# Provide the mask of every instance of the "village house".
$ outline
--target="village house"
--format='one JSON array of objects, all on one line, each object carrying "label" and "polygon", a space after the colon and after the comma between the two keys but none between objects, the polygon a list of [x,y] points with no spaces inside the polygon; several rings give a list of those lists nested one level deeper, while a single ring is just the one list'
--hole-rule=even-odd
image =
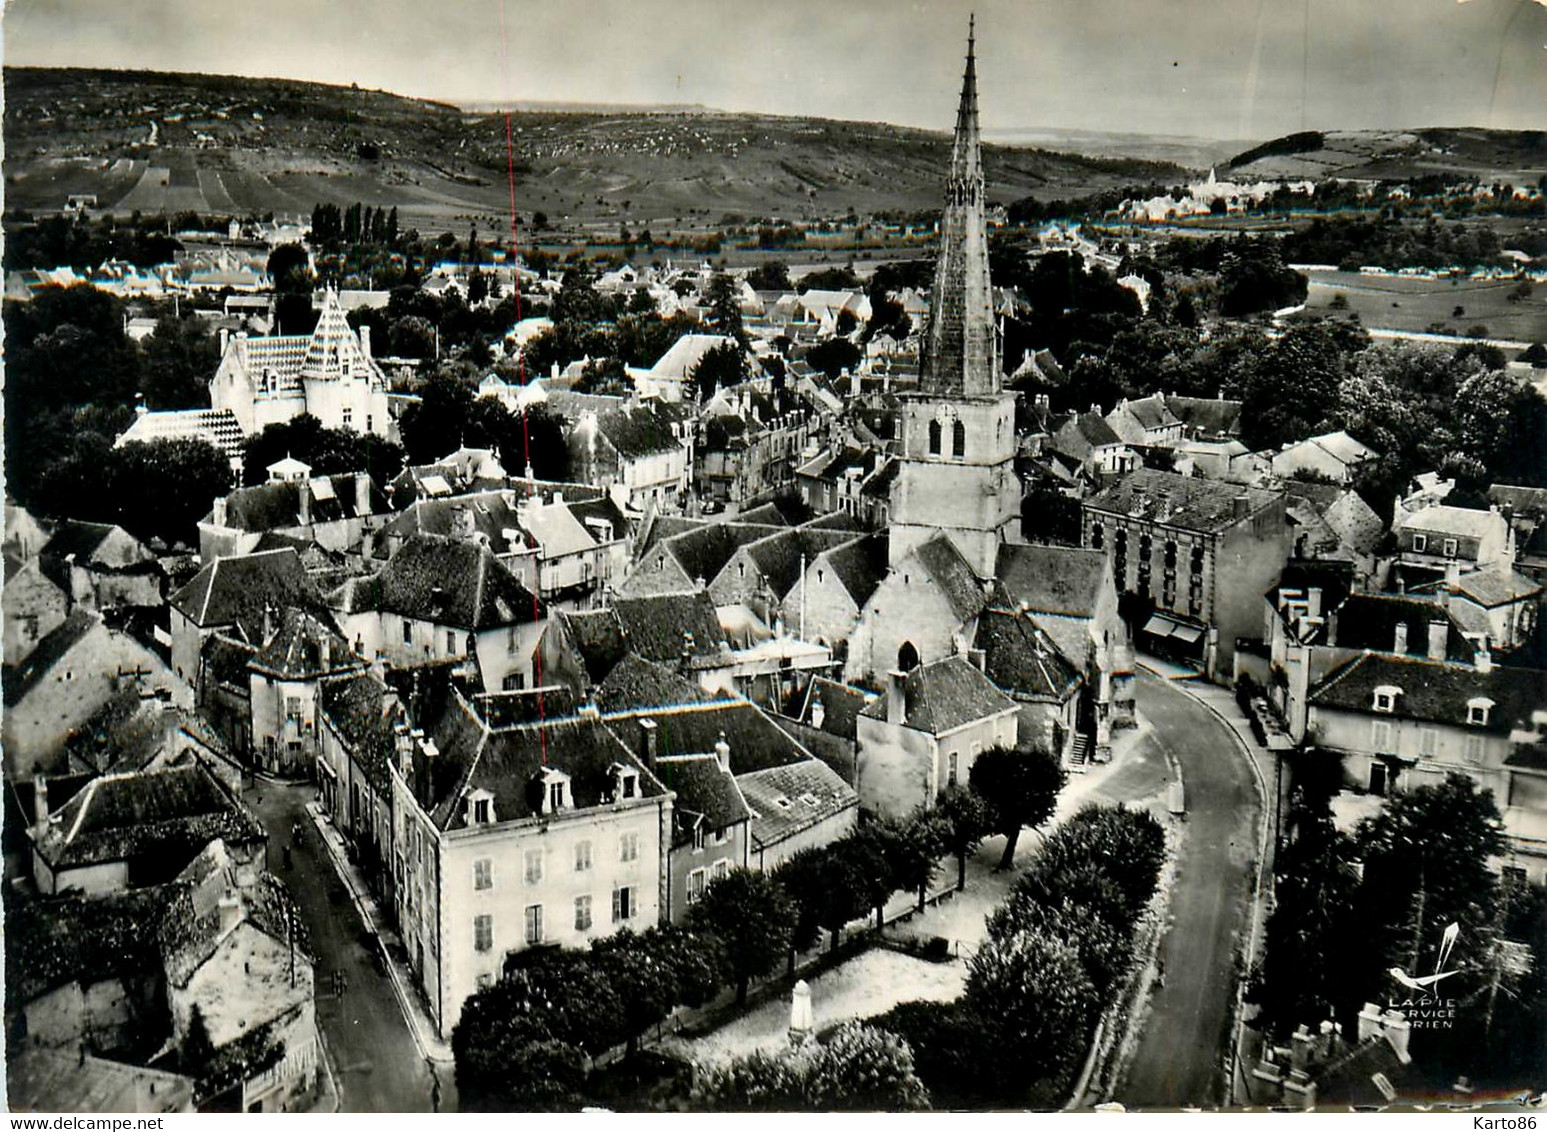
[{"label": "village house", "polygon": [[1505,567],[1466,572],[1444,582],[1414,587],[1410,592],[1416,594],[1434,593],[1442,598],[1452,616],[1465,625],[1469,636],[1485,635],[1489,649],[1505,652],[1529,646],[1535,641],[1540,623],[1542,606],[1547,589],[1542,583],[1516,570]]},{"label": "village house", "polygon": [[679,496],[687,491],[692,463],[692,422],[672,407],[653,399],[646,402],[598,412],[586,411],[568,420],[567,439],[572,467],[578,480],[607,490],[615,502],[641,513],[652,505],[663,511],[680,510]]},{"label": "village house", "polygon": [[47,791],[35,788],[36,823],[32,829],[34,881],[39,892],[53,896],[73,891],[94,895],[165,883],[175,877],[213,838],[222,838],[234,860],[247,867],[262,862],[267,837],[255,814],[205,766],[196,761],[184,765],[150,771],[105,776],[92,780],[59,809],[46,813]]},{"label": "village house", "polygon": [[64,746],[70,735],[120,691],[132,686],[185,703],[192,701],[187,687],[174,675],[160,655],[129,634],[109,628],[99,616],[78,609],[38,641],[22,663],[4,674],[4,711],[0,724],[7,777],[28,779],[37,771],[57,770]]},{"label": "village house", "polygon": [[1286,445],[1278,452],[1271,455],[1271,470],[1273,475],[1285,481],[1298,475],[1311,474],[1344,486],[1351,482],[1357,468],[1375,455],[1374,451],[1342,431],[1309,438],[1303,441]]},{"label": "village house", "polygon": [[850,516],[868,528],[879,529],[886,527],[889,518],[891,489],[899,470],[898,462],[880,447],[846,443],[822,449],[808,458],[802,453],[803,461],[793,474],[801,497],[810,509],[820,514],[838,513]]},{"label": "village house", "polygon": [[1089,760],[1109,757],[1109,728],[1106,743],[1097,744],[1095,704],[1085,691],[1083,668],[1066,658],[1030,612],[989,608],[980,617],[969,658],[979,665],[992,684],[1018,703],[1018,734],[1022,743],[1048,750],[1072,767],[1081,769]]},{"label": "village house", "polygon": [[1474,570],[1512,567],[1515,556],[1515,544],[1512,531],[1496,507],[1483,511],[1441,504],[1399,513],[1391,529],[1397,541],[1398,561],[1395,568],[1398,579],[1408,587]]},{"label": "village house", "polygon": [[3,608],[4,632],[3,658],[6,667],[14,667],[22,663],[42,639],[59,626],[69,613],[71,603],[67,594],[44,574],[36,560],[24,562],[6,557],[4,585],[0,592],[0,604]]},{"label": "village house", "polygon": [[793,482],[796,463],[812,432],[813,414],[799,398],[784,391],[749,382],[717,391],[700,412],[699,435],[694,450],[694,481],[700,500],[740,506],[769,496]]},{"label": "village house", "polygon": [[458,538],[420,533],[409,537],[377,575],[352,580],[331,595],[341,629],[356,655],[405,668],[430,660],[457,659],[480,673],[484,691],[520,689],[534,684],[533,653],[548,615],[543,603],[485,546]]},{"label": "village house", "polygon": [[804,570],[784,596],[779,612],[784,624],[795,628],[801,638],[832,649],[835,661],[846,659],[849,643],[867,603],[887,573],[887,545],[884,535],[863,535],[849,538],[804,559]]},{"label": "village house", "polygon": [[1066,458],[1088,477],[1102,477],[1124,474],[1139,466],[1139,457],[1099,412],[1099,406],[1092,405],[1090,412],[1072,414],[1054,429],[1046,446],[1050,451]]},{"label": "village house", "polygon": [[1493,665],[1486,651],[1469,664],[1446,660],[1366,653],[1346,662],[1318,682],[1310,691],[1308,729],[1318,746],[1342,754],[1345,782],[1376,795],[1441,783],[1447,773],[1462,773],[1494,793],[1511,847],[1504,864],[1537,884],[1547,877],[1547,703],[1543,697],[1547,672]]},{"label": "village house", "polygon": [[1172,448],[1183,439],[1185,423],[1172,413],[1163,394],[1154,394],[1133,401],[1124,398],[1103,418],[1115,434],[1126,444],[1139,447],[1160,448]]},{"label": "village house", "polygon": [[1239,439],[1242,401],[1219,398],[1200,398],[1166,394],[1164,400],[1166,410],[1183,424],[1183,436],[1195,440],[1216,440]]},{"label": "village house", "polygon": [[383,526],[390,517],[388,502],[366,473],[313,477],[311,468],[303,462],[289,457],[269,466],[267,483],[238,489],[214,500],[212,511],[198,523],[200,558],[207,563],[218,557],[251,553],[266,533],[288,534],[336,552],[358,552],[368,533]]},{"label": "village house", "polygon": [[740,352],[741,348],[735,338],[722,335],[693,333],[681,335],[653,365],[647,369],[630,367],[629,374],[634,383],[636,395],[641,398],[655,398],[665,402],[679,403],[685,400],[684,390],[689,386],[695,370],[709,351],[730,347]]},{"label": "village house", "polygon": [[272,636],[280,613],[290,607],[320,611],[326,609],[298,553],[290,546],[269,551],[218,558],[205,565],[196,576],[169,599],[172,667],[180,679],[195,687],[201,679],[200,662],[206,640],[218,633],[260,648]]},{"label": "village house", "polygon": [[[667,920],[681,924],[691,904],[700,899],[709,883],[727,876],[732,868],[747,868],[750,843],[749,826],[752,814],[730,770],[730,747],[722,735],[711,753],[662,756],[646,763],[674,796],[672,837],[665,867]],[[641,727],[647,730],[646,745],[649,750],[648,728],[659,726],[652,720],[641,720]]]},{"label": "village house", "polygon": [[243,331],[233,336],[222,335],[220,364],[209,383],[212,410],[232,413],[244,435],[253,435],[269,425],[309,414],[329,429],[345,429],[386,438],[394,427],[388,410],[387,381],[372,355],[369,326],[351,329],[336,292],[329,291],[314,329],[310,335],[250,337]]},{"label": "village house", "polygon": [[450,1035],[470,994],[502,977],[508,957],[529,949],[558,945],[579,946],[626,928],[641,931],[660,922],[666,909],[664,861],[672,834],[672,795],[632,752],[593,717],[491,729],[459,694],[420,740],[402,732],[390,766],[394,828],[392,842],[397,918],[434,1025],[442,1036]]},{"label": "village house", "polygon": [[378,887],[378,895],[389,905],[393,903],[391,782],[388,766],[398,748],[400,732],[411,727],[406,713],[392,687],[368,669],[322,681],[317,704],[319,745],[317,765],[319,799],[330,820],[354,846],[368,881]]},{"label": "village house", "polygon": [[63,519],[39,552],[39,568],[70,598],[73,605],[97,612],[125,605],[156,606],[165,599],[165,575],[150,548],[116,525]]},{"label": "village house", "polygon": [[682,592],[705,587],[717,577],[741,547],[788,529],[784,523],[751,522],[743,521],[705,522],[673,519],[669,523],[655,522],[642,534],[632,567],[618,592],[627,596]]},{"label": "village house", "polygon": [[1109,552],[1120,591],[1152,604],[1154,611],[1138,630],[1140,648],[1163,651],[1174,658],[1197,666],[1212,679],[1231,673],[1237,637],[1255,637],[1261,630],[1261,595],[1276,584],[1291,548],[1283,493],[1140,469],[1082,504],[1082,546]]},{"label": "village house", "polygon": [[267,773],[288,777],[310,776],[319,756],[319,690],[322,680],[364,668],[366,662],[350,651],[350,646],[325,615],[293,608],[283,611],[272,634],[247,662],[250,722],[247,732],[255,764]]},{"label": "village house", "polygon": [[1386,534],[1385,524],[1372,508],[1352,489],[1338,484],[1290,480],[1284,484],[1286,510],[1292,527],[1293,553],[1296,558],[1351,563],[1362,578],[1373,581],[1376,570],[1376,552]]},{"label": "village house", "polygon": [[914,667],[913,671],[888,673],[885,693],[862,710],[857,720],[857,781],[861,803],[867,810],[903,818],[920,807],[929,807],[943,790],[966,785],[977,756],[991,747],[1017,747],[1019,705],[995,686],[974,663],[959,655]]}]

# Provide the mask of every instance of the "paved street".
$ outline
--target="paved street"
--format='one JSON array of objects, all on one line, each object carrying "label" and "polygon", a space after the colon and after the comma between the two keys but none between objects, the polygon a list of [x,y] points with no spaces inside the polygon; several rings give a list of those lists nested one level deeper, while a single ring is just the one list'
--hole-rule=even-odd
[{"label": "paved street", "polygon": [[[316,794],[311,787],[260,783],[246,793],[246,799],[258,813],[270,835],[269,868],[289,884],[310,934],[312,950],[318,957],[316,1013],[340,1091],[342,1111],[431,1111],[431,1073],[410,1033],[387,977],[379,973],[362,942],[364,924],[333,868],[304,807]],[[441,1108],[452,1107],[454,1088],[449,1067],[442,1067],[440,1089]],[[341,998],[333,993],[333,974],[343,970],[347,981]],[[291,826],[298,820],[305,831],[299,842],[292,842]],[[292,848],[292,868],[285,869],[284,847]]]},{"label": "paved street", "polygon": [[1161,946],[1165,985],[1155,991],[1134,1055],[1116,1099],[1131,1109],[1219,1104],[1223,1099],[1223,1067],[1235,990],[1234,960],[1249,931],[1251,863],[1255,853],[1259,802],[1250,768],[1236,746],[1233,734],[1209,710],[1166,681],[1145,674],[1138,684],[1138,709],[1153,724],[1153,741],[1179,761],[1186,789],[1186,835],[1170,906],[1172,924]]}]

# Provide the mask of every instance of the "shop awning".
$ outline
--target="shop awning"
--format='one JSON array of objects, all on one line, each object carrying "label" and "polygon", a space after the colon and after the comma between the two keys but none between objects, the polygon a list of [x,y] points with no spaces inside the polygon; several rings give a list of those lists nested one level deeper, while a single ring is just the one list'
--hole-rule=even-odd
[{"label": "shop awning", "polygon": [[1176,624],[1160,615],[1152,615],[1144,626],[1142,632],[1157,637],[1165,637],[1171,635]]},{"label": "shop awning", "polygon": [[1158,613],[1151,616],[1145,624],[1142,631],[1150,636],[1159,638],[1173,637],[1192,645],[1201,639],[1205,631],[1203,627],[1187,623],[1168,616],[1162,613]]}]

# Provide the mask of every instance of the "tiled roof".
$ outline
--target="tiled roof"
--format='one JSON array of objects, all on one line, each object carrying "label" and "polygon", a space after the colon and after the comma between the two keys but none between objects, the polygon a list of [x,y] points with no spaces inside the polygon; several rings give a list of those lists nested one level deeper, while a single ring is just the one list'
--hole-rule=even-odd
[{"label": "tiled roof", "polygon": [[[214,864],[214,870],[205,883],[181,883],[163,915],[157,935],[162,962],[169,983],[183,988],[211,957],[234,928],[223,926],[218,900],[229,892],[240,900],[243,908],[242,922],[250,923],[275,939],[285,943],[294,931],[300,962],[309,963],[300,915],[294,913],[291,897],[279,878],[265,873],[252,885],[235,888],[235,870],[203,854],[196,864]],[[187,871],[179,880],[190,879]]]},{"label": "tiled roof", "polygon": [[1433,599],[1409,596],[1355,593],[1350,595],[1335,609],[1335,619],[1329,618],[1326,642],[1341,648],[1353,648],[1389,652],[1394,651],[1396,625],[1407,625],[1407,654],[1425,657],[1428,647],[1428,627],[1431,622],[1443,622],[1447,625],[1446,654],[1450,660],[1471,661],[1475,651],[1443,604]]},{"label": "tiled roof", "polygon": [[390,776],[387,767],[395,752],[394,726],[397,721],[397,697],[389,686],[366,671],[323,681],[319,689],[321,711],[341,735],[374,788],[383,795],[389,791]]},{"label": "tiled roof", "polygon": [[940,533],[918,546],[913,553],[950,604],[957,617],[964,622],[983,610],[988,600],[984,587],[947,535]]},{"label": "tiled roof", "polygon": [[259,650],[256,646],[218,632],[206,638],[201,651],[201,661],[205,678],[221,683],[237,686],[246,694],[249,687],[248,666]]},{"label": "tiled roof", "polygon": [[251,661],[251,667],[270,675],[285,679],[307,679],[365,665],[365,661],[353,655],[349,644],[331,624],[331,619],[324,619],[311,612],[290,608],[282,612],[276,632]]},{"label": "tiled roof", "polygon": [[1018,606],[1036,611],[1088,618],[1094,615],[1097,603],[1109,576],[1106,553],[1100,550],[1046,545],[1023,545],[1006,543],[1000,546],[996,564],[996,575],[1010,600]]},{"label": "tiled roof", "polygon": [[857,805],[858,795],[826,764],[812,757],[800,761],[736,776],[737,784],[752,814],[750,833],[754,846],[767,848]]},{"label": "tiled roof", "polygon": [[117,528],[113,524],[95,523],[78,520],[65,519],[58,524],[52,536],[44,543],[38,555],[63,560],[71,556],[76,564],[86,565],[101,545]]},{"label": "tiled roof", "polygon": [[28,1045],[9,1059],[6,1068],[7,1102],[12,1112],[157,1113],[192,1111],[195,1082],[192,1077],[68,1050]]},{"label": "tiled roof", "polygon": [[42,638],[21,664],[4,672],[4,704],[8,707],[20,703],[31,690],[45,679],[56,664],[101,623],[100,619],[83,609],[77,608],[70,613],[63,622]]},{"label": "tiled roof", "polygon": [[1123,444],[1122,439],[1099,413],[1087,412],[1075,415],[1071,421],[1057,431],[1061,434],[1065,434],[1065,429],[1069,429],[1088,445],[1093,448]]},{"label": "tiled roof", "polygon": [[985,674],[995,686],[1015,697],[1062,702],[1078,688],[1081,679],[1079,667],[1071,663],[1028,614],[989,609],[979,617],[974,645],[985,653]]},{"label": "tiled roof", "polygon": [[213,838],[220,837],[232,845],[260,840],[265,836],[259,820],[240,800],[229,794],[201,764],[103,777],[93,781],[58,812],[41,838],[34,840],[37,851],[55,870],[130,859],[152,851],[170,861],[181,853],[190,858]]},{"label": "tiled roof", "polygon": [[827,551],[854,540],[852,533],[845,531],[826,531],[793,528],[747,545],[746,552],[767,580],[774,595],[782,600],[800,579],[802,568]]},{"label": "tiled roof", "polygon": [[674,452],[683,446],[671,429],[671,417],[652,401],[643,404],[608,410],[597,415],[597,427],[624,460],[637,459],[664,452]]},{"label": "tiled roof", "polygon": [[879,535],[859,538],[827,552],[822,561],[842,583],[857,607],[862,608],[886,574],[888,550],[886,536]]},{"label": "tiled roof", "polygon": [[[364,511],[359,510],[358,482],[354,474],[342,474],[326,477],[315,477],[305,482],[272,482],[235,490],[226,496],[226,526],[250,532],[259,532],[302,525],[300,495],[303,489],[311,493],[308,523],[317,524],[386,513],[389,509],[385,496],[372,483],[367,490]],[[213,511],[204,520],[213,522]]]},{"label": "tiled roof", "polygon": [[713,750],[722,733],[731,749],[731,769],[738,777],[753,771],[810,758],[810,753],[778,727],[756,706],[746,701],[730,700],[662,709],[642,709],[606,716],[605,723],[631,751],[643,752],[639,720],[648,718],[656,722],[657,755],[698,754]]},{"label": "tiled roof", "polygon": [[673,848],[693,842],[693,826],[701,819],[705,828],[711,831],[724,829],[739,822],[750,820],[751,813],[732,775],[722,770],[714,753],[658,758],[653,768],[657,778],[677,795],[673,807],[674,829]]},{"label": "tiled roof", "polygon": [[148,411],[138,415],[128,429],[118,437],[115,446],[138,442],[177,439],[203,440],[213,446],[228,458],[241,458],[245,436],[233,412],[229,410],[195,410]]},{"label": "tiled roof", "polygon": [[1494,512],[1438,504],[1399,516],[1394,524],[1395,530],[1414,530],[1426,533],[1482,539],[1503,522]]},{"label": "tiled roof", "polygon": [[95,982],[123,975],[140,975],[154,970],[158,964],[157,936],[166,906],[177,889],[171,886],[155,886],[91,897],[73,896],[57,899],[16,902],[7,907],[5,925],[5,993],[8,1004],[22,1005],[54,989],[80,979]]},{"label": "tiled roof", "polygon": [[1540,516],[1547,516],[1547,488],[1529,487],[1495,483],[1488,490],[1488,498],[1502,507],[1507,505],[1517,514],[1534,514]]},{"label": "tiled roof", "polygon": [[[1015,702],[1002,692],[970,662],[958,655],[912,669],[903,682],[905,727],[934,735],[943,735],[965,725],[1015,709]],[[860,713],[866,717],[885,720],[887,713],[887,704],[884,695],[871,703]]]},{"label": "tiled roof", "polygon": [[[450,537],[455,530],[459,513],[465,514],[474,531],[487,537],[490,549],[497,555],[514,553],[527,546],[518,518],[519,497],[515,492],[486,491],[456,496],[417,499],[377,533],[377,546],[387,546],[387,540],[408,537],[416,533],[431,534]],[[506,531],[514,533],[514,538],[507,537]]]},{"label": "tiled roof", "polygon": [[712,582],[739,548],[787,529],[782,524],[778,526],[737,522],[720,522],[709,524],[671,537],[659,545],[675,559],[688,579]]},{"label": "tiled roof", "polygon": [[604,714],[675,705],[708,702],[716,698],[702,689],[698,684],[679,675],[674,667],[646,660],[630,652],[616,664],[595,689],[595,702]]},{"label": "tiled roof", "polygon": [[649,372],[653,378],[681,381],[687,379],[709,351],[727,345],[736,345],[735,339],[726,336],[706,334],[686,334],[679,338],[654,365]]},{"label": "tiled roof", "polygon": [[372,609],[457,628],[476,631],[539,621],[546,615],[541,603],[489,549],[473,542],[438,535],[418,534],[409,537],[375,578],[365,580],[356,595],[360,608]]},{"label": "tiled roof", "polygon": [[558,685],[546,685],[539,688],[476,694],[471,701],[475,711],[491,730],[546,722],[575,717],[579,703],[571,689]]},{"label": "tiled roof", "polygon": [[[1516,729],[1529,730],[1530,716],[1547,702],[1547,671],[1497,666],[1486,672],[1469,665],[1364,653],[1331,672],[1310,690],[1309,701],[1313,706],[1372,713],[1375,689],[1392,685],[1402,689],[1391,715],[1395,718],[1441,723],[1502,735]],[[1494,702],[1485,725],[1468,725],[1468,700],[1483,697]]]},{"label": "tiled roof", "polygon": [[1126,401],[1125,406],[1127,410],[1144,429],[1155,429],[1179,423],[1177,419],[1168,409],[1165,399],[1159,394],[1153,394],[1148,397]]},{"label": "tiled roof", "polygon": [[1239,433],[1242,402],[1233,400],[1173,396],[1166,397],[1166,406],[1172,414],[1190,429],[1200,434],[1232,436]]},{"label": "tiled roof", "polygon": [[321,611],[322,602],[296,551],[288,548],[262,553],[218,558],[203,568],[197,576],[171,598],[169,603],[201,628],[234,625],[242,636],[253,644],[262,642],[265,613],[293,606]]},{"label": "tiled roof", "polygon": [[593,684],[600,684],[627,652],[624,642],[622,626],[611,609],[591,611],[556,611],[553,616],[554,621],[562,623],[574,648],[585,668],[588,681]]},{"label": "tiled roof", "polygon": [[1485,608],[1513,603],[1541,593],[1543,588],[1541,583],[1514,570],[1497,568],[1463,573],[1455,584],[1455,590]]},{"label": "tiled roof", "polygon": [[727,649],[724,633],[708,593],[701,590],[690,593],[616,599],[612,608],[622,628],[625,648],[651,661],[676,662],[682,657],[686,643],[685,634],[692,633],[692,656],[709,657],[721,654]]},{"label": "tiled roof", "polygon": [[1180,528],[1204,532],[1222,531],[1236,524],[1235,505],[1236,498],[1245,498],[1247,515],[1254,514],[1282,496],[1275,492],[1141,467],[1086,502],[1084,507],[1125,516],[1138,516]]}]

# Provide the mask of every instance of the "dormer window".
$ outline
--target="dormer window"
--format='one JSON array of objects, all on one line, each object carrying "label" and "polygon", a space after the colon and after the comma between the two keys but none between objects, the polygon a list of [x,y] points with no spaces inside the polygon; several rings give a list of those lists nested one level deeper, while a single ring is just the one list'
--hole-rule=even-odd
[{"label": "dormer window", "polygon": [[479,789],[470,792],[467,797],[467,824],[472,825],[492,824],[496,820],[493,807],[493,795],[487,791]]},{"label": "dormer window", "polygon": [[1397,698],[1403,693],[1400,687],[1390,685],[1377,687],[1374,692],[1373,707],[1374,711],[1382,713],[1389,713],[1394,711]]},{"label": "dormer window", "polygon": [[542,774],[543,790],[542,813],[547,814],[555,814],[573,805],[569,776],[561,771],[549,768]]},{"label": "dormer window", "polygon": [[1412,539],[1412,547],[1415,552],[1425,552],[1427,548],[1427,535],[1415,532]]},{"label": "dormer window", "polygon": [[1484,697],[1476,697],[1467,701],[1468,716],[1467,721],[1469,725],[1484,726],[1488,725],[1491,708],[1495,705],[1493,701]]},{"label": "dormer window", "polygon": [[616,763],[610,768],[613,785],[613,791],[614,801],[620,801],[640,797],[639,784],[639,777],[637,769],[629,765],[621,763]]},{"label": "dormer window", "polygon": [[1458,543],[1456,539],[1447,538],[1443,542],[1443,552],[1445,557],[1450,558],[1456,557],[1458,552]]}]

